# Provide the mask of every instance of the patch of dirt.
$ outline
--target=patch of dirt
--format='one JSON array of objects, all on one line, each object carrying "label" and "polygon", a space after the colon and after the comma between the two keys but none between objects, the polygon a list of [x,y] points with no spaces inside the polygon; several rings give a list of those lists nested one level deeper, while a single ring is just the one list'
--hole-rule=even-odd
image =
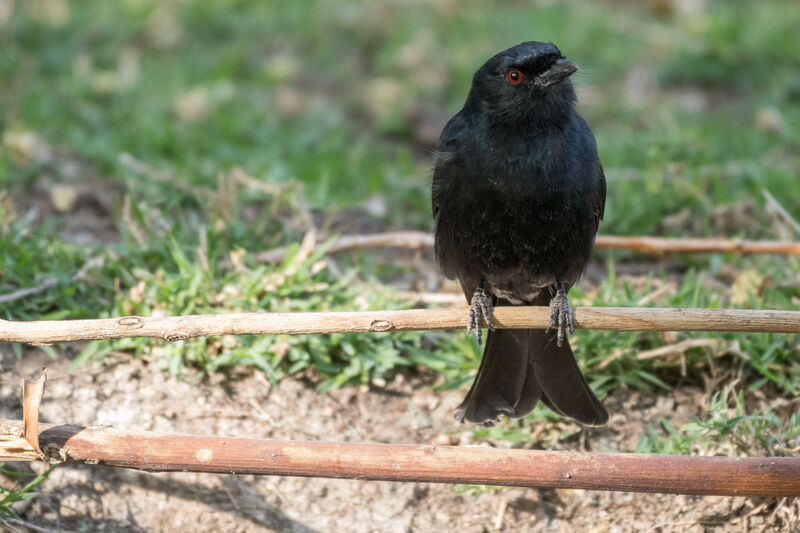
[{"label": "patch of dirt", "polygon": [[[40,495],[16,508],[22,519],[39,527],[54,529],[133,532],[150,531],[322,532],[491,531],[737,531],[747,526],[742,517],[755,509],[747,524],[756,529],[765,522],[775,502],[742,498],[699,497],[569,490],[506,489],[489,490],[477,499],[468,493],[457,493],[450,485],[239,475],[176,473],[157,474],[89,465],[60,466],[40,488]],[[220,375],[206,381],[190,376],[182,382],[140,361],[123,358],[105,367],[89,365],[71,374],[66,356],[54,361],[38,350],[29,350],[19,362],[7,347],[0,347],[5,371],[0,377],[0,417],[20,418],[19,377],[35,375],[41,366],[48,366],[48,384],[40,416],[44,422],[108,425],[120,429],[262,438],[426,444],[435,443],[473,444],[469,428],[456,423],[451,416],[465,391],[432,392],[420,379],[399,375],[383,389],[348,387],[321,395],[299,380],[285,379],[277,390],[256,374],[229,381]],[[635,393],[616,395],[605,402],[613,416],[607,427],[592,429],[556,446],[565,449],[633,449],[647,425],[665,417],[677,426],[690,420],[699,407],[702,391],[687,388],[658,396]],[[43,471],[44,464],[19,467]]]},{"label": "patch of dirt", "polygon": [[63,241],[77,244],[106,243],[117,242],[120,237],[115,216],[123,202],[124,188],[120,183],[101,175],[90,161],[65,146],[50,145],[33,132],[5,134],[4,144],[15,164],[24,167],[35,165],[37,178],[27,186],[17,185],[10,187],[10,210],[23,216],[29,216],[34,223],[39,224],[54,216],[61,216],[59,223],[59,234]]}]

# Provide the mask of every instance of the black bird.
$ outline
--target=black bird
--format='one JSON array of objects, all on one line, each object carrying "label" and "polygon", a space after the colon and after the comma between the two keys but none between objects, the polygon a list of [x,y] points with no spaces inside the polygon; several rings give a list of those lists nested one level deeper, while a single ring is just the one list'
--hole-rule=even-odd
[{"label": "black bird", "polygon": [[[447,278],[457,279],[470,303],[467,331],[475,330],[480,344],[482,317],[489,328],[483,359],[474,382],[454,418],[489,426],[501,413],[517,419],[529,413],[540,399],[553,411],[588,425],[602,425],[609,417],[580,372],[564,330],[572,331],[572,310],[566,294],[587,267],[605,205],[606,185],[593,134],[575,108],[576,95],[569,78],[579,67],[564,57],[553,43],[525,42],[493,56],[475,73],[465,105],[445,126],[435,167],[432,188],[435,246],[437,260]],[[548,330],[492,330],[492,305],[550,305],[551,318]]]}]

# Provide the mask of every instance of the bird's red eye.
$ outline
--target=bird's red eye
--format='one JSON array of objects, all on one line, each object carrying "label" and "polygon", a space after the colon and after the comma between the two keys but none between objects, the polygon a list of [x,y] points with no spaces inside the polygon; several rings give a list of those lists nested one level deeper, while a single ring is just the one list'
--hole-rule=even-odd
[{"label": "bird's red eye", "polygon": [[506,77],[508,82],[513,85],[519,84],[523,80],[523,75],[521,71],[517,69],[509,69]]}]

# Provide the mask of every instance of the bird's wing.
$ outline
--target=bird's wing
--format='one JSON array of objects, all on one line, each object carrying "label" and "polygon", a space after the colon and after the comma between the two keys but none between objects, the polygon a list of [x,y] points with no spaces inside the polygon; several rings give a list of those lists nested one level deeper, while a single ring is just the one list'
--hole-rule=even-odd
[{"label": "bird's wing", "polygon": [[606,180],[603,168],[598,153],[596,140],[591,130],[585,120],[576,112],[574,115],[577,121],[578,137],[581,144],[581,150],[586,155],[581,159],[583,171],[582,176],[594,184],[594,190],[585,191],[591,204],[596,224],[595,231],[597,231],[600,222],[603,218],[604,214],[606,197]]},{"label": "bird's wing", "polygon": [[432,188],[432,208],[434,220],[438,215],[441,203],[441,195],[446,183],[463,171],[454,155],[460,145],[460,138],[466,128],[466,122],[461,111],[449,120],[442,132],[440,139],[440,146],[433,175]]},{"label": "bird's wing", "polygon": [[603,219],[606,197],[606,181],[603,168],[598,159],[597,166],[598,164],[598,180],[597,187],[598,193],[593,207],[595,212],[596,230],[599,226],[599,222]]}]

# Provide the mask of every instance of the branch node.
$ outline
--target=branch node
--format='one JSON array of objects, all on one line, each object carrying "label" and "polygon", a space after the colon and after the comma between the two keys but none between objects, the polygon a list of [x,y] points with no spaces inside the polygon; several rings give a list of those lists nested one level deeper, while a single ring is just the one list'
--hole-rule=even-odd
[{"label": "branch node", "polygon": [[389,331],[394,328],[394,324],[390,321],[382,319],[376,319],[378,320],[373,320],[370,324],[369,331],[379,332]]},{"label": "branch node", "polygon": [[163,339],[169,342],[174,342],[189,339],[193,337],[192,335],[187,333],[175,332],[167,333],[165,332],[162,336]]},{"label": "branch node", "polygon": [[122,317],[118,319],[118,324],[125,327],[138,329],[143,327],[143,322],[141,317],[135,316],[130,316],[126,317]]},{"label": "branch node", "polygon": [[203,448],[196,451],[195,458],[199,463],[206,464],[210,463],[213,457],[213,452],[207,448]]},{"label": "branch node", "polygon": [[55,464],[67,462],[71,459],[65,449],[57,443],[48,443],[41,449],[42,457],[47,464]]}]

